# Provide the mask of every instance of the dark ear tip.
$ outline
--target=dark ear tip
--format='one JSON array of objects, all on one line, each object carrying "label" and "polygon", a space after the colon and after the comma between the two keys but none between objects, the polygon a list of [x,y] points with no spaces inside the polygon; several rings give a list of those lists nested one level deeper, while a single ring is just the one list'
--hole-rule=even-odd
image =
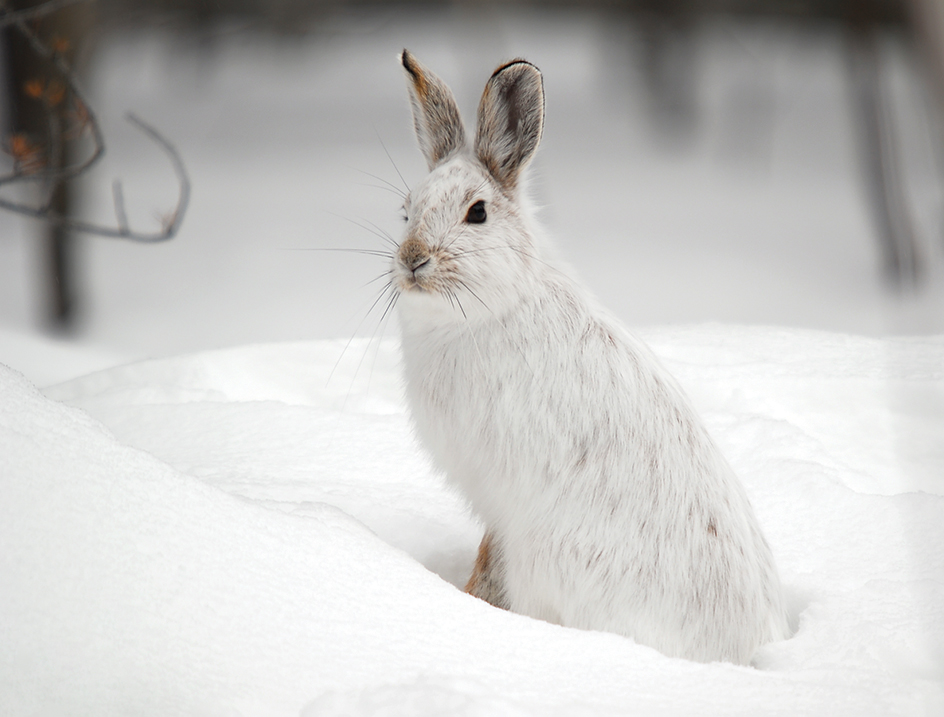
[{"label": "dark ear tip", "polygon": [[415,59],[407,49],[404,49],[398,57],[400,62],[406,71],[415,77],[417,74],[416,63]]},{"label": "dark ear tip", "polygon": [[532,63],[522,58],[517,58],[501,65],[493,72],[492,78],[514,67],[521,67],[521,69],[529,68],[540,77],[542,74],[539,68]]}]

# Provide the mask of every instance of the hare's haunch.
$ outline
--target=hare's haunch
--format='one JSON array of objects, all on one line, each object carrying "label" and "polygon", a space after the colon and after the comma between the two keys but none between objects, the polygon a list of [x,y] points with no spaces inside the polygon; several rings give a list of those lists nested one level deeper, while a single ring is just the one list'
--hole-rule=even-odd
[{"label": "hare's haunch", "polygon": [[399,58],[407,76],[416,132],[430,172],[406,199],[407,229],[392,267],[401,327],[407,395],[417,433],[440,469],[462,490],[487,529],[467,591],[500,607],[566,626],[615,632],[671,655],[697,660],[748,663],[758,645],[787,636],[778,572],[744,490],[674,380],[640,341],[600,308],[542,242],[522,192],[522,173],[538,147],[544,123],[543,77],[534,65],[519,59],[499,67],[487,82],[478,110],[474,142],[469,146],[451,90],[405,50]]}]

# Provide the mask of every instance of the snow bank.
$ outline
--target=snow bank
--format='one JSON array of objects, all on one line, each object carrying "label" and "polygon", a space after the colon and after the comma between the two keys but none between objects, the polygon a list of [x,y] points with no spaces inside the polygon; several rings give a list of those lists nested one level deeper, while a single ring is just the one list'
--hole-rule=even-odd
[{"label": "snow bank", "polygon": [[92,372],[102,370],[128,362],[132,356],[97,346],[59,338],[27,333],[0,327],[0,363],[24,373],[32,382],[41,387],[63,382]]},{"label": "snow bank", "polygon": [[786,582],[798,633],[791,639],[762,649],[755,669],[672,659],[613,635],[565,629],[497,610],[454,589],[470,567],[480,531],[459,498],[444,488],[412,441],[396,378],[396,345],[353,342],[338,361],[344,342],[254,346],[124,366],[80,378],[40,393],[19,375],[0,366],[0,714],[270,715],[823,714],[838,715],[941,714],[944,704],[944,338],[874,340],[797,331],[700,327],[647,333],[648,340],[690,391],[749,490]]}]

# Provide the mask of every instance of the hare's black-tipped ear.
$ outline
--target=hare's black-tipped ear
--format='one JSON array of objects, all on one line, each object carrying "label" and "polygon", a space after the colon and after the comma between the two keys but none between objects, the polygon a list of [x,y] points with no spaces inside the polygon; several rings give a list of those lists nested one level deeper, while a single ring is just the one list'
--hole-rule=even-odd
[{"label": "hare's black-tipped ear", "polygon": [[542,135],[544,118],[544,95],[542,75],[535,65],[519,58],[499,67],[488,81],[479,106],[475,153],[496,180],[506,189],[513,190],[521,173],[533,156]]},{"label": "hare's black-tipped ear", "polygon": [[398,57],[406,72],[410,94],[415,129],[421,150],[425,157],[430,170],[465,144],[465,133],[453,94],[443,81],[423,66],[406,49]]}]

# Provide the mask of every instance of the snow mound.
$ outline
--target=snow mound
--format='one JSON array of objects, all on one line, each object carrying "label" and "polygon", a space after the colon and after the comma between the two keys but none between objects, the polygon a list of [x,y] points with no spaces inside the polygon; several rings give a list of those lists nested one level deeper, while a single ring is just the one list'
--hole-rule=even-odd
[{"label": "snow mound", "polygon": [[647,332],[645,337],[689,391],[747,488],[786,583],[797,632],[792,639],[763,647],[753,668],[673,660],[618,636],[566,629],[497,610],[456,590],[469,570],[481,531],[461,500],[444,487],[414,443],[399,393],[396,343],[337,342],[252,346],[121,366],[40,391],[14,371],[0,367],[0,713],[48,715],[498,715],[743,714],[919,715],[944,711],[944,338],[874,340],[789,330],[706,326]]},{"label": "snow mound", "polygon": [[106,369],[129,361],[132,357],[96,346],[86,345],[64,339],[22,332],[0,327],[0,363],[18,370],[39,386],[45,386],[66,381],[92,372]]}]

